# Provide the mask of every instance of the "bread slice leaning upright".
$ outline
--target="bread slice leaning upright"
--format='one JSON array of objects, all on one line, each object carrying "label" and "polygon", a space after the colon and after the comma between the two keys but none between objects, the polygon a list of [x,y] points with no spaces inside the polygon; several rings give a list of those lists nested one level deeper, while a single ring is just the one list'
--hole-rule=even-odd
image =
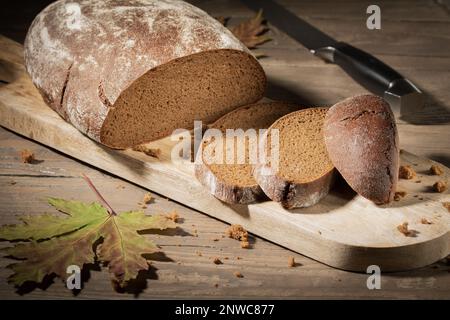
[{"label": "bread slice leaning upright", "polygon": [[[226,129],[241,129],[247,134],[249,129],[254,129],[256,134],[258,134],[259,129],[266,129],[275,121],[284,115],[296,110],[301,109],[299,105],[280,102],[270,102],[266,103],[258,103],[245,106],[237,109],[225,115],[212,124],[207,127],[210,129],[217,129],[223,134],[223,138],[217,137],[205,137],[202,141],[202,147],[198,156],[199,158],[195,166],[195,174],[197,178],[209,191],[213,195],[224,202],[232,204],[248,204],[265,198],[265,195],[255,180],[252,173],[253,169],[253,165],[249,160],[249,147],[248,140],[240,140],[246,144],[244,149],[245,153],[245,163],[239,163],[236,156],[232,159],[235,161],[220,164],[208,162],[215,156],[217,151],[216,147],[221,146],[224,151],[222,156],[226,157],[230,150],[226,148],[226,142],[234,143],[239,141],[237,138],[231,137],[226,138]],[[254,142],[258,149],[258,138]],[[237,145],[233,145],[235,153],[237,151]]]},{"label": "bread slice leaning upright", "polygon": [[386,204],[393,200],[398,180],[399,162],[399,139],[394,116],[388,103],[380,97],[372,95],[360,95],[345,99],[330,108],[325,119],[324,130],[325,142],[330,156],[336,168],[351,187],[359,194],[377,204]]},{"label": "bread slice leaning upright", "polygon": [[[274,201],[280,202],[282,206],[288,209],[299,207],[306,207],[314,205],[328,193],[333,181],[334,173],[334,167],[329,157],[325,146],[323,134],[323,125],[327,108],[310,108],[291,113],[279,119],[269,127],[266,138],[262,142],[266,151],[267,159],[264,163],[259,163],[254,169],[254,177],[267,196]],[[279,138],[276,139],[276,132]]]}]

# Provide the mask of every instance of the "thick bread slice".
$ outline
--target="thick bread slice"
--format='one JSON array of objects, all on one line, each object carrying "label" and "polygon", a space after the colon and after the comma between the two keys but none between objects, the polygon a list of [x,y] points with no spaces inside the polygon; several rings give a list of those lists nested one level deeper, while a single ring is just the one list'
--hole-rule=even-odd
[{"label": "thick bread slice", "polygon": [[34,20],[28,32],[25,42],[25,61],[27,70],[47,104],[81,131],[97,141],[114,148],[124,148],[147,142],[168,135],[176,128],[192,128],[194,119],[210,122],[239,106],[257,101],[263,96],[266,80],[263,69],[245,46],[239,41],[219,22],[194,6],[179,0],[136,0],[124,1],[102,0],[60,0],[46,7]]},{"label": "thick bread slice", "polygon": [[281,118],[271,125],[263,142],[266,149],[266,154],[270,155],[272,151],[271,130],[278,130],[279,144],[278,171],[274,165],[274,161],[268,161],[257,165],[254,172],[255,179],[269,198],[282,204],[284,208],[306,207],[314,205],[329,192],[334,177],[334,166],[329,158],[325,147],[323,135],[323,124],[327,108],[310,108],[291,113]]},{"label": "thick bread slice", "polygon": [[342,176],[355,191],[364,197],[378,204],[384,204],[393,200],[398,179],[399,161],[398,134],[393,114],[388,103],[380,97],[371,95],[360,95],[343,100],[330,108],[326,116],[324,132],[326,145],[331,159]]},{"label": "thick bread slice", "polygon": [[[195,174],[198,180],[215,196],[224,202],[231,203],[248,204],[265,198],[264,193],[258,185],[253,177],[252,172],[253,166],[249,160],[249,154],[248,141],[245,150],[246,156],[244,164],[224,164],[209,164],[203,160],[210,159],[215,150],[212,146],[211,138],[206,137],[202,140],[201,157],[200,162],[195,164]],[[280,102],[271,102],[267,103],[259,103],[246,106],[237,109],[225,115],[207,127],[219,129],[223,133],[225,138],[226,129],[241,129],[246,132],[249,129],[255,129],[256,133],[261,129],[266,129],[276,120],[284,115],[300,108],[298,105]],[[228,138],[228,141],[233,142],[239,141],[235,138]],[[226,144],[227,138],[221,140]],[[219,140],[214,139],[215,146]],[[226,150],[223,155],[226,157]]]}]

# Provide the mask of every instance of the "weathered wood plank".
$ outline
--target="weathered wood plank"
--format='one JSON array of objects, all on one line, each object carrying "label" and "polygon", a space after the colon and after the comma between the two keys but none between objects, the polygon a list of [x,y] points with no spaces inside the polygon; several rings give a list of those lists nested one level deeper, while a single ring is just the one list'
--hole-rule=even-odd
[{"label": "weathered wood plank", "polygon": [[[180,226],[181,230],[174,235],[150,235],[161,247],[165,254],[153,262],[146,289],[137,297],[142,298],[338,298],[450,298],[450,267],[442,261],[428,267],[413,271],[384,275],[382,279],[382,290],[368,290],[366,286],[367,275],[347,272],[331,268],[256,237],[252,238],[253,248],[248,250],[241,249],[237,241],[221,237],[227,225],[223,223],[154,194],[155,201],[145,210],[150,214],[176,210],[183,219]],[[45,202],[45,197],[52,196],[95,202],[95,197],[78,174],[84,172],[91,177],[116,210],[136,209],[146,190],[105,174],[81,164],[45,147],[0,128],[0,152],[18,174],[6,177],[0,175],[0,220],[1,224],[17,222],[15,215],[54,212]],[[0,262],[0,298],[5,299],[15,298],[30,299],[57,298],[72,298],[72,293],[57,279],[47,290],[36,289],[20,297],[5,280],[11,272],[3,267],[13,261],[2,258]],[[134,295],[116,293],[111,290],[108,272],[104,269],[100,271],[91,271],[91,279],[84,284],[84,290],[76,297],[82,299],[105,298],[133,299]],[[25,166],[46,167],[49,163],[63,163],[68,175],[75,178],[22,177]],[[21,148],[32,149],[43,162],[35,165],[21,164],[16,157]],[[287,266],[288,256],[294,256],[299,265],[293,269]],[[213,257],[220,257],[225,264],[215,266],[211,261]],[[245,276],[241,280],[233,275],[234,271],[239,271]],[[202,253],[201,257],[197,255],[197,251]]]}]

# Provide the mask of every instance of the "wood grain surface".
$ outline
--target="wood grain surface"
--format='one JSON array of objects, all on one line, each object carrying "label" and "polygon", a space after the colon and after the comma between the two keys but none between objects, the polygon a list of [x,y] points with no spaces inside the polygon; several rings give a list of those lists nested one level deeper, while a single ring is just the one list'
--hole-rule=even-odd
[{"label": "wood grain surface", "polygon": [[[346,189],[338,187],[318,204],[309,208],[285,210],[277,203],[270,201],[248,205],[227,205],[214,197],[195,179],[193,164],[189,160],[174,162],[172,154],[179,139],[168,137],[148,144],[148,148],[160,149],[160,156],[156,158],[131,150],[112,150],[91,140],[62,119],[44,103],[21,64],[13,63],[17,59],[1,53],[10,51],[17,56],[22,56],[22,50],[6,38],[0,38],[0,48],[13,46],[17,49],[0,50],[0,59],[11,63],[6,73],[13,75],[15,80],[0,88],[0,124],[5,127],[35,140],[80,160],[180,202],[187,206],[231,224],[241,224],[250,232],[336,268],[355,271],[365,271],[369,265],[377,264],[385,272],[411,269],[428,265],[450,254],[450,216],[442,202],[450,202],[450,192],[436,193],[431,187],[438,179],[447,183],[450,179],[450,169],[440,164],[445,173],[438,177],[426,174],[433,162],[401,151],[401,164],[413,166],[419,174],[416,181],[401,180],[397,189],[407,192],[406,198],[386,206],[378,206]],[[417,236],[407,237],[397,230],[397,226],[407,221],[417,232]],[[429,225],[420,224],[422,218],[433,222]]]},{"label": "wood grain surface", "polygon": [[[237,242],[225,238],[227,250],[236,249],[244,259],[235,261],[230,265],[245,267],[243,280],[235,278],[226,263],[220,266],[213,265],[210,260],[203,260],[189,251],[190,245],[185,239],[205,241],[200,246],[209,246],[211,257],[222,253],[225,248],[217,242],[201,237],[202,230],[215,234],[225,225],[188,209],[179,207],[192,215],[196,214],[208,221],[197,227],[199,237],[180,237],[180,247],[174,245],[168,255],[176,262],[160,261],[155,262],[157,281],[150,280],[141,297],[207,297],[211,295],[219,297],[402,297],[450,297],[448,267],[442,262],[419,270],[390,274],[383,277],[382,290],[370,291],[365,287],[366,275],[335,270],[256,238],[254,248],[247,251],[240,249]],[[449,164],[450,154],[449,150],[450,132],[448,124],[448,92],[445,81],[449,77],[450,64],[444,41],[450,34],[448,9],[444,3],[428,1],[406,6],[404,2],[380,2],[383,13],[383,35],[365,29],[365,3],[349,1],[342,16],[336,13],[333,5],[326,1],[298,3],[285,1],[288,7],[332,35],[369,51],[392,65],[410,78],[428,93],[428,109],[412,121],[400,121],[399,128],[402,147],[420,155]],[[23,212],[40,213],[48,209],[40,197],[59,194],[69,197],[95,199],[86,190],[78,176],[80,171],[95,171],[9,132],[1,131],[1,168],[2,190],[0,195],[2,220],[9,222],[12,214]],[[270,77],[269,97],[290,99],[311,104],[333,103],[346,95],[366,92],[334,66],[325,64],[308,54],[306,50],[273,28],[271,34],[275,39],[260,48],[269,57],[261,60]],[[253,14],[237,1],[200,1],[196,3],[214,15],[232,16],[236,22]],[[86,288],[78,297],[129,297],[129,295],[109,294],[109,281],[105,272],[92,272],[92,283],[86,283]],[[34,165],[19,164],[18,153],[24,145],[42,153],[44,162]],[[58,282],[45,291],[36,290],[23,297],[67,297],[71,294]],[[133,190],[113,200],[128,208],[131,193],[145,192],[135,186],[118,182]],[[100,184],[111,189],[117,180],[101,173],[92,174],[94,179],[101,179]],[[293,255],[304,265],[284,270],[288,255]],[[1,292],[2,297],[17,297],[3,280]],[[176,204],[157,198],[157,203],[164,212]],[[19,183],[10,185],[9,180],[22,180],[22,188],[18,188]],[[190,267],[183,266],[183,257],[191,261]],[[52,174],[50,163],[58,156]],[[175,238],[158,235],[170,241]],[[9,273],[3,269],[2,279]],[[410,36],[404,36],[407,29]]]}]

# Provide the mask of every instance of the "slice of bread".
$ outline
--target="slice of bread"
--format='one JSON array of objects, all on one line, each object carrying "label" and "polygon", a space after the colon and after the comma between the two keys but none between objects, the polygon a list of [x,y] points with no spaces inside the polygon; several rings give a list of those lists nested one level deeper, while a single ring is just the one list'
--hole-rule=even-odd
[{"label": "slice of bread", "polygon": [[358,194],[378,204],[384,204],[393,200],[398,179],[399,161],[398,135],[394,116],[388,103],[380,97],[372,95],[359,95],[341,101],[330,108],[325,119],[324,133],[326,146],[333,163],[346,181]]},{"label": "slice of bread", "polygon": [[[280,202],[284,208],[306,207],[314,205],[328,193],[333,181],[334,173],[334,167],[329,157],[325,146],[323,134],[323,125],[327,108],[310,108],[291,113],[279,119],[269,127],[266,138],[262,141],[267,155],[272,154],[273,148],[271,139],[273,130],[278,130],[279,142],[279,157],[271,159],[265,163],[258,164],[255,168],[254,177],[267,196],[274,201]],[[278,159],[278,169],[276,168],[274,159]]]},{"label": "slice of bread", "polygon": [[[301,109],[298,105],[280,102],[271,102],[267,103],[259,103],[253,104],[239,108],[225,115],[207,127],[220,130],[224,135],[222,141],[215,137],[205,137],[202,141],[202,147],[200,150],[199,158],[195,166],[195,174],[197,178],[214,196],[223,201],[229,203],[247,204],[265,198],[264,193],[258,185],[252,175],[253,166],[249,159],[249,139],[245,139],[245,161],[242,165],[237,161],[237,157],[234,157],[234,162],[230,164],[208,164],[208,163],[216,154],[216,147],[223,143],[223,151],[224,161],[227,154],[226,143],[231,143],[240,141],[236,138],[231,137],[225,138],[226,129],[241,129],[247,132],[248,129],[255,129],[256,133],[261,129],[266,129],[277,119],[295,110]],[[233,151],[237,152],[237,146],[235,143]],[[256,148],[258,147],[257,140],[256,142]]]}]

